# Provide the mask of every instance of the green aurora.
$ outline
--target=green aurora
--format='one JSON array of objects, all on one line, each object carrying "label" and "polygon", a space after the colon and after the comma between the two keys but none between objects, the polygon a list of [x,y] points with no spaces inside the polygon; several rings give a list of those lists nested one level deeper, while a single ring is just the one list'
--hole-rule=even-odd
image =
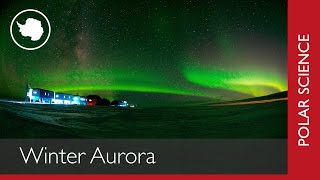
[{"label": "green aurora", "polygon": [[[133,1],[78,1],[30,1],[29,5],[25,5],[25,1],[11,1],[1,7],[0,22],[2,26],[0,33],[1,52],[0,57],[0,98],[13,98],[20,99],[24,97],[25,86],[27,82],[33,87],[39,87],[61,92],[78,93],[85,96],[92,92],[111,99],[123,98],[123,93],[132,93],[141,97],[141,101],[148,101],[147,95],[163,94],[214,99],[221,97],[225,100],[240,99],[266,95],[287,90],[286,35],[286,1],[227,1],[151,1],[147,0]],[[30,5],[46,14],[51,22],[52,34],[47,44],[37,51],[25,51],[16,46],[11,39],[9,31],[9,25],[15,14],[24,9],[30,8]]]},{"label": "green aurora", "polygon": [[281,78],[281,76],[274,74],[270,74],[270,72],[264,72],[252,70],[250,71],[229,71],[218,69],[194,69],[192,70],[185,70],[186,79],[194,83],[212,88],[219,88],[228,90],[235,91],[254,96],[254,97],[263,96],[267,94],[271,94],[273,92],[281,92],[287,90],[287,82]]}]

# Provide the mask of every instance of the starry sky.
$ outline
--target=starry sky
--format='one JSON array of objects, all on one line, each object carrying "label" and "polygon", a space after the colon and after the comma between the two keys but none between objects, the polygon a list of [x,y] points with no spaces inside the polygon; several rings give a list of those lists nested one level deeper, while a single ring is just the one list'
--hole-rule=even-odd
[{"label": "starry sky", "polygon": [[[261,96],[279,92],[287,90],[287,58],[286,54],[287,30],[287,0],[245,0],[241,1],[233,0],[112,0],[98,1],[87,0],[25,1],[14,1],[2,2],[0,10],[0,98],[8,98],[17,99],[25,97],[25,89],[27,82],[32,86],[62,92],[78,93],[81,95],[96,94],[109,99],[126,99],[139,103],[152,100],[167,102],[184,99],[201,100],[230,100]],[[30,8],[40,10],[48,17],[51,25],[51,35],[49,41],[40,49],[33,51],[26,51],[15,45],[11,38],[9,29],[11,21],[16,14],[22,10]]]}]

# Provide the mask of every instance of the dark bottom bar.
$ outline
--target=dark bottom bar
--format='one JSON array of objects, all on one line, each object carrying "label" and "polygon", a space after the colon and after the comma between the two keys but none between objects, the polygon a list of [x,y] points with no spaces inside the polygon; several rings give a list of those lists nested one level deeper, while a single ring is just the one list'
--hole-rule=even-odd
[{"label": "dark bottom bar", "polygon": [[[287,139],[212,139],[208,140],[186,139],[167,140],[161,139],[145,139],[141,140],[121,139],[88,140],[74,139],[71,140],[39,139],[18,140],[14,139],[9,140],[0,140],[0,173],[5,174],[17,173],[30,174],[58,173],[63,174],[151,174],[243,174],[283,174],[287,173]],[[25,162],[28,156],[28,152],[30,156],[26,165]],[[30,151],[30,147],[34,150],[34,154]],[[39,156],[38,163],[35,162]]]}]

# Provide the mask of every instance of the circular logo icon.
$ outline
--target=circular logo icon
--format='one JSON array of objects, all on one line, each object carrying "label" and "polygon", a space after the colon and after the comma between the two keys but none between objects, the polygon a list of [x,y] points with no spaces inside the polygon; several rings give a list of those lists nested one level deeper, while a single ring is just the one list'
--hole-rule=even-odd
[{"label": "circular logo icon", "polygon": [[13,19],[10,26],[10,32],[12,40],[14,41],[16,45],[23,49],[28,50],[35,50],[40,48],[44,45],[45,45],[49,38],[50,37],[51,29],[50,23],[47,17],[41,12],[37,10],[33,9],[27,9],[18,13]]}]

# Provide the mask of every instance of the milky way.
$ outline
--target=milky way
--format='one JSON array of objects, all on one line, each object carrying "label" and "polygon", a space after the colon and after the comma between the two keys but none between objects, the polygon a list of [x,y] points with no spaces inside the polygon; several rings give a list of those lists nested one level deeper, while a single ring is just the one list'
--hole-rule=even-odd
[{"label": "milky way", "polygon": [[[122,98],[124,94],[144,97],[159,94],[177,95],[181,97],[191,97],[222,98],[228,100],[266,95],[287,90],[287,70],[286,43],[287,1],[249,1],[178,0],[172,1],[146,0],[72,1],[64,1],[58,0],[50,2],[28,1],[13,1],[1,6],[0,20],[1,26],[0,35],[1,40],[0,79],[1,86],[0,93],[0,98],[23,98],[26,82],[35,87],[40,87],[51,90],[83,94],[96,93],[111,99]],[[10,37],[9,25],[13,17],[20,11],[32,7],[39,10],[47,15],[52,27],[52,34],[46,45],[35,51],[25,51],[16,46]]]}]

